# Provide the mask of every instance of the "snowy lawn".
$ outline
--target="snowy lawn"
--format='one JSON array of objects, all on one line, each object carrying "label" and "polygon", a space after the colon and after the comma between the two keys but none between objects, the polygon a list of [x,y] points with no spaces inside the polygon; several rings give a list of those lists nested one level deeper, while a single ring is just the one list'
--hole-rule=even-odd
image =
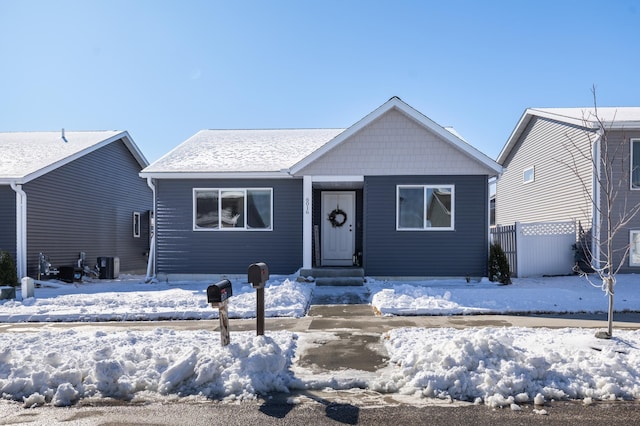
[{"label": "snowy lawn", "polygon": [[[338,370],[322,377],[295,373],[296,353],[309,349],[302,337],[311,333],[280,331],[257,337],[250,332],[234,332],[231,345],[221,348],[219,333],[208,331],[177,331],[159,327],[152,331],[88,331],[79,329],[11,332],[0,332],[0,393],[3,399],[19,401],[26,407],[44,404],[67,406],[85,398],[113,398],[131,401],[145,401],[166,398],[211,398],[227,400],[251,399],[263,393],[301,389],[358,388],[422,397],[463,400],[517,409],[518,404],[563,399],[601,400],[640,398],[640,331],[616,330],[612,340],[597,340],[592,329],[473,328],[464,330],[407,328],[395,329],[381,336],[391,361],[374,375],[363,375],[357,380]],[[462,280],[410,282],[368,281],[372,305],[384,315],[429,315],[463,313],[572,312],[606,311],[607,300],[603,293],[576,276],[538,279],[516,279],[510,287],[483,281],[469,284]],[[205,302],[208,283],[196,282],[142,284],[140,277],[126,277],[113,282],[98,282],[35,288],[35,299],[0,301],[0,322],[51,321],[101,321],[216,318],[218,313]],[[265,305],[267,316],[304,317],[316,286],[281,277],[272,279],[265,291]],[[616,310],[640,311],[640,276],[622,275],[616,288]],[[230,317],[247,318],[255,316],[255,291],[249,285],[235,282],[229,305]]]}]

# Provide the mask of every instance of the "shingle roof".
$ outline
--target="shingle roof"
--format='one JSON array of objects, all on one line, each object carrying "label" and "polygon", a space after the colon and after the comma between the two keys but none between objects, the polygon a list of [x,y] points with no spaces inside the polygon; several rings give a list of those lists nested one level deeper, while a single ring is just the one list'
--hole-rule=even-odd
[{"label": "shingle roof", "polygon": [[145,169],[142,173],[199,173],[250,172],[279,172],[290,167],[319,148],[341,133],[345,129],[268,129],[264,130],[204,130],[200,131]]},{"label": "shingle roof", "polygon": [[0,133],[0,182],[18,181],[23,183],[54,169],[113,141],[124,138],[137,159],[143,167],[148,163],[133,144],[127,132],[121,131],[65,131],[63,139],[61,130],[55,132],[16,132]]}]

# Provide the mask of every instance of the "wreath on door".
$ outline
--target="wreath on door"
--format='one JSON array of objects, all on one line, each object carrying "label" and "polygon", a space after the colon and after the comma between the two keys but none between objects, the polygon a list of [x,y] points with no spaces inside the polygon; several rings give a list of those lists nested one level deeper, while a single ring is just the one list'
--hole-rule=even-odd
[{"label": "wreath on door", "polygon": [[343,226],[346,222],[347,218],[347,213],[342,210],[338,207],[328,214],[328,219],[329,221],[334,228]]}]

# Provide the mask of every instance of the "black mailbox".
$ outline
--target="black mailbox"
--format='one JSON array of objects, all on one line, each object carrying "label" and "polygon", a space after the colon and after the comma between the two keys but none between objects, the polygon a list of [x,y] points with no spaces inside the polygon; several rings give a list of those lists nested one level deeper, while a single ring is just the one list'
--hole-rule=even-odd
[{"label": "black mailbox", "polygon": [[207,289],[207,297],[208,303],[219,303],[223,302],[232,296],[232,287],[231,282],[227,279],[225,279],[211,285]]},{"label": "black mailbox", "polygon": [[253,288],[264,288],[266,282],[269,278],[269,273],[268,268],[266,264],[262,262],[256,263],[250,265],[248,269],[248,281],[252,284]]}]

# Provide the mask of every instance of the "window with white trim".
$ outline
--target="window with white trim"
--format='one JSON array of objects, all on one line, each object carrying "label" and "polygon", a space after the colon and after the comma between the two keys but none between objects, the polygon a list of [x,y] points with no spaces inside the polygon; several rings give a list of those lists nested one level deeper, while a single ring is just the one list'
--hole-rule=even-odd
[{"label": "window with white trim", "polygon": [[640,266],[640,230],[630,230],[630,238],[629,261],[629,266],[633,267],[636,266]]},{"label": "window with white trim", "polygon": [[631,153],[630,157],[631,161],[630,174],[631,189],[640,189],[640,139],[631,139],[630,141]]},{"label": "window with white trim", "polygon": [[455,193],[453,185],[397,185],[396,211],[397,215],[397,230],[454,230],[454,217]]},{"label": "window with white trim", "polygon": [[534,181],[535,179],[535,169],[533,166],[528,168],[524,169],[523,174],[523,183],[529,183]]},{"label": "window with white trim", "polygon": [[141,234],[141,216],[140,212],[133,212],[133,237],[136,238],[140,238]]},{"label": "window with white trim", "polygon": [[272,230],[273,205],[271,188],[246,188],[220,189],[194,188],[193,193],[193,230]]}]

